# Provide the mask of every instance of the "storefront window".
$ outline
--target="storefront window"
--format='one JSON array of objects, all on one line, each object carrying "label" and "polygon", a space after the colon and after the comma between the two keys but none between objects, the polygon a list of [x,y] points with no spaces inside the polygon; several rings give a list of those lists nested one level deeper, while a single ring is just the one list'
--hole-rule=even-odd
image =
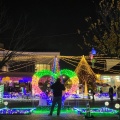
[{"label": "storefront window", "polygon": [[39,71],[45,69],[50,70],[50,65],[48,64],[36,64],[35,67],[35,71]]}]

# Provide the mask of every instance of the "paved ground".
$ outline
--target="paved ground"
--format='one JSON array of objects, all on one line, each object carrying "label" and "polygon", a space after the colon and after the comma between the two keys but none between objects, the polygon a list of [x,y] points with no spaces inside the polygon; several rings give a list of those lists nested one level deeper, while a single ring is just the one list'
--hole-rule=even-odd
[{"label": "paved ground", "polygon": [[[70,105],[72,107],[86,107],[87,102],[89,101],[90,106],[93,107],[104,107],[105,105],[106,100],[101,101],[97,101],[87,100],[68,100],[70,101],[65,101],[65,105]],[[107,107],[114,109],[115,109],[115,104],[118,103],[120,104],[120,100],[115,100],[111,102],[110,100],[107,100],[109,102],[109,106]]]},{"label": "paved ground", "polygon": [[[89,101],[91,107],[104,107],[105,105],[105,101],[99,101],[85,100],[67,100],[67,102],[66,100],[64,104],[65,106],[78,107],[86,107],[86,103]],[[18,100],[20,101],[16,100],[11,101],[13,100],[7,100],[8,102],[8,106],[9,108],[18,107],[37,107],[39,104],[39,100],[35,100],[35,101],[27,99],[25,100]],[[115,104],[118,103],[120,104],[120,100],[114,100],[112,103],[110,100],[106,100],[109,102],[109,108],[111,108],[115,109]]]},{"label": "paved ground", "polygon": [[[10,115],[0,116],[0,120],[87,120],[84,116],[75,114],[61,114],[61,116],[57,117],[56,115],[50,116],[45,115],[47,114],[44,114],[40,115]],[[93,119],[89,119],[92,120],[102,120],[100,119],[105,120],[118,120],[118,117],[96,117]]]}]

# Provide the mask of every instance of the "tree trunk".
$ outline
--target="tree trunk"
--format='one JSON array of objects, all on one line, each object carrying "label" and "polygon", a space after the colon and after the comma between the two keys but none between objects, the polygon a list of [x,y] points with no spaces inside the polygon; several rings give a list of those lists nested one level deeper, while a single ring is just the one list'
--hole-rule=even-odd
[{"label": "tree trunk", "polygon": [[88,91],[87,82],[85,80],[85,85],[84,92],[84,96],[88,96]]}]

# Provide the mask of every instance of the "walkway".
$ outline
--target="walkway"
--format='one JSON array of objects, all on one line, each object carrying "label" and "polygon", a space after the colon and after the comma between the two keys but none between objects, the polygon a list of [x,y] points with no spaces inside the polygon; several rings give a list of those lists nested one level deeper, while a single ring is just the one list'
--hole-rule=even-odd
[{"label": "walkway", "polygon": [[[45,115],[47,114],[43,114],[41,115],[8,115],[0,116],[0,120],[87,120],[83,117],[85,116],[74,114],[60,114],[62,115],[58,117],[55,115],[51,116]],[[119,118],[115,117],[97,117],[92,120],[101,120],[101,119],[104,120],[116,120]],[[89,119],[91,120],[93,119]]]}]

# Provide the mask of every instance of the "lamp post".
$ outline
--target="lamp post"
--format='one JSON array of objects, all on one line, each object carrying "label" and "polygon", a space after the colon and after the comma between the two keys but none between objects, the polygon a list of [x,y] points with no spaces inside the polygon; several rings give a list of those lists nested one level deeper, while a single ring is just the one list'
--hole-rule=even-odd
[{"label": "lamp post", "polygon": [[90,109],[90,105],[89,102],[87,102],[86,107],[86,117],[89,118],[91,117]]},{"label": "lamp post", "polygon": [[5,108],[7,108],[8,102],[6,100],[4,103]]},{"label": "lamp post", "polygon": [[86,113],[85,118],[89,119],[93,119],[94,117],[95,116],[91,115],[90,105],[89,102],[87,102],[86,107]]},{"label": "lamp post", "polygon": [[107,111],[108,110],[109,102],[106,101],[105,104],[105,111]]},{"label": "lamp post", "polygon": [[120,120],[120,104],[116,103],[115,106],[116,109],[118,109],[118,120]]}]

